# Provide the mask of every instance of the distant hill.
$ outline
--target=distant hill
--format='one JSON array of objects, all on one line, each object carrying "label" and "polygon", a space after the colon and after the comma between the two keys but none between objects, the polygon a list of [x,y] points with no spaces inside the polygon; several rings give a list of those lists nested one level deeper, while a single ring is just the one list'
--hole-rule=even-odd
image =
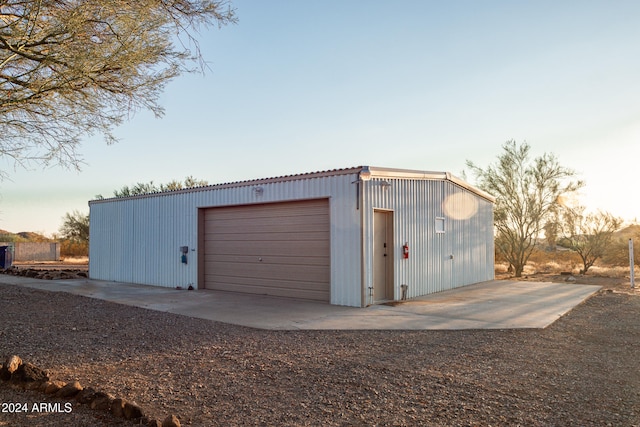
[{"label": "distant hill", "polygon": [[4,230],[0,230],[0,242],[44,242],[53,241],[53,240],[41,234],[34,232],[29,232],[21,231],[23,232],[14,233]]},{"label": "distant hill", "polygon": [[640,224],[632,224],[614,233],[616,237],[626,239],[632,238],[637,239],[640,234]]}]

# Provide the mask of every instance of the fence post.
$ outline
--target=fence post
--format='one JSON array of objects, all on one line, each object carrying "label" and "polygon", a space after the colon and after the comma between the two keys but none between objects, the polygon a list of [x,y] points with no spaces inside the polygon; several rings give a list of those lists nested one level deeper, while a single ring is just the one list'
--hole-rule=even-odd
[{"label": "fence post", "polygon": [[633,290],[635,287],[634,266],[635,268],[634,258],[634,254],[633,241],[630,237],[629,242],[629,251],[630,273],[630,285]]}]

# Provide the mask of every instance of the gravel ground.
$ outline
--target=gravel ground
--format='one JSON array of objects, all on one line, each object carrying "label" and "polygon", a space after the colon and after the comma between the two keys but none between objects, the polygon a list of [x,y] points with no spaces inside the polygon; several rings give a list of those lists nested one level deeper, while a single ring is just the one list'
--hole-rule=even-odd
[{"label": "gravel ground", "polygon": [[[184,426],[270,425],[517,426],[640,426],[640,296],[602,290],[545,330],[385,331],[263,331],[126,306],[64,293],[54,293],[0,284],[0,358],[14,354],[47,370],[53,379],[78,382],[138,403],[149,416],[162,419],[173,412]],[[70,413],[0,413],[0,426],[90,426],[132,425],[83,406],[74,406]],[[5,383],[0,384],[0,403],[58,402],[37,392],[14,390]]]}]

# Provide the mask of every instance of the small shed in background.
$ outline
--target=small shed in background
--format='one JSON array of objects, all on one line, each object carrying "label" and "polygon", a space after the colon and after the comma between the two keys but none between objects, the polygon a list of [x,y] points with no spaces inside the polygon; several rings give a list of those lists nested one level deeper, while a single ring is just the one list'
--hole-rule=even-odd
[{"label": "small shed in background", "polygon": [[89,276],[94,279],[172,287],[189,287],[309,299],[347,306],[360,306],[418,296],[494,279],[493,197],[446,172],[430,172],[364,166],[351,168],[223,184],[138,196],[91,201]]},{"label": "small shed in background", "polygon": [[19,242],[1,243],[0,241],[0,246],[7,246],[7,251],[12,251],[12,258],[13,262],[26,262],[35,261],[39,262],[46,261],[60,261],[60,242]]}]

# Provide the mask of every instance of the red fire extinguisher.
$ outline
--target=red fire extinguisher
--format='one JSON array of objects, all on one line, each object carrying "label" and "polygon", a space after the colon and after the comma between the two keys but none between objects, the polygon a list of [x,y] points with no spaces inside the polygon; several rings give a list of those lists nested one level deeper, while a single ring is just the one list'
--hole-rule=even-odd
[{"label": "red fire extinguisher", "polygon": [[403,246],[403,257],[404,259],[408,259],[409,257],[409,249],[408,242],[406,242]]}]

